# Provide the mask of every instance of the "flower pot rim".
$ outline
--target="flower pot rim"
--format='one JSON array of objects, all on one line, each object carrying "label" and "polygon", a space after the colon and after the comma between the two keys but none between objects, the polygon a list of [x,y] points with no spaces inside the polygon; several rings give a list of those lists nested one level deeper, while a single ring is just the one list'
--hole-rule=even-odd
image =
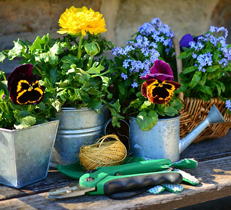
[{"label": "flower pot rim", "polygon": [[61,107],[62,111],[83,111],[88,110],[92,110],[94,109],[90,109],[86,107],[81,107],[83,108],[78,109],[74,107]]},{"label": "flower pot rim", "polygon": [[[174,120],[181,117],[180,113],[179,115],[173,117],[159,118],[157,122],[160,121],[169,121]],[[134,120],[137,118],[133,116],[129,116],[129,121],[130,119]]]},{"label": "flower pot rim", "polygon": [[27,128],[19,129],[14,129],[0,128],[0,131],[11,132],[19,132],[19,131],[31,129],[36,127],[41,126],[52,123],[53,122],[59,122],[59,119],[51,119],[50,121],[43,123],[34,125]]},{"label": "flower pot rim", "polygon": [[[62,109],[61,113],[63,111],[67,112],[70,111],[80,111],[78,112],[85,111],[93,111],[97,112],[93,109],[90,109],[86,107],[82,107],[78,109],[74,107],[61,107],[61,111]],[[105,106],[106,107],[103,103],[102,106],[102,110]],[[59,111],[58,113],[60,113]]]}]

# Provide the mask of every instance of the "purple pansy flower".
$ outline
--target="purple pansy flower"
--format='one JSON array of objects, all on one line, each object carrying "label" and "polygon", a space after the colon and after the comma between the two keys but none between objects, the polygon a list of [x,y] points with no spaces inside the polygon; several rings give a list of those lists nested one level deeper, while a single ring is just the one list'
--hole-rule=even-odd
[{"label": "purple pansy flower", "polygon": [[173,81],[173,73],[171,68],[170,65],[165,62],[161,60],[156,60],[154,63],[154,64],[150,70],[150,73],[145,75],[144,77],[139,77],[142,79],[147,80],[154,79],[158,79],[159,81],[170,80],[168,81]]},{"label": "purple pansy flower", "polygon": [[33,66],[32,64],[24,64],[26,65],[21,65],[14,69],[7,79],[8,81],[8,85],[7,85],[9,93],[10,93],[10,98],[15,104],[24,105],[32,104],[36,104],[40,103],[43,97],[44,93],[40,85],[38,80],[38,76],[33,74],[32,72]]},{"label": "purple pansy flower", "polygon": [[196,42],[198,41],[199,37],[200,37],[204,36],[202,35],[195,37],[194,37],[190,34],[186,34],[181,38],[180,43],[179,41],[181,51],[185,51],[183,49],[183,47],[189,48],[190,46],[190,44],[189,43],[193,41]]},{"label": "purple pansy flower", "polygon": [[165,80],[166,81],[160,81],[156,79],[151,79],[146,81],[142,84],[141,89],[142,95],[146,98],[152,103],[163,104],[165,104],[169,102],[173,96],[173,92],[178,89],[181,85],[182,84],[177,83],[177,82]]}]

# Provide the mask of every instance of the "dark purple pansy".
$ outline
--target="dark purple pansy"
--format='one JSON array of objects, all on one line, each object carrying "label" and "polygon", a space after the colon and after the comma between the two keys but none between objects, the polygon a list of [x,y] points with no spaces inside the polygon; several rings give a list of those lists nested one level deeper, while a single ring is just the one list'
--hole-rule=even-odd
[{"label": "dark purple pansy", "polygon": [[31,64],[24,64],[26,65],[21,65],[14,69],[7,79],[8,81],[8,85],[7,85],[11,100],[13,102],[16,104],[22,105],[31,104],[38,104],[42,100],[44,92],[43,91],[39,83],[38,78],[37,76],[32,73],[33,65]]},{"label": "dark purple pansy", "polygon": [[172,81],[167,80],[163,81],[160,81],[156,79],[152,79],[144,82],[141,87],[141,91],[144,97],[148,99],[151,103],[164,104],[168,103],[171,99],[173,96],[173,92],[178,89],[181,85],[179,83]]},{"label": "dark purple pansy", "polygon": [[190,34],[186,34],[181,38],[180,43],[179,41],[181,51],[185,51],[183,49],[183,47],[189,48],[190,47],[189,43],[192,41],[193,41],[197,42],[199,37],[204,36],[202,35],[195,37],[194,37]]},{"label": "dark purple pansy", "polygon": [[194,41],[193,38],[194,37],[190,34],[185,34],[181,39],[179,43],[181,48],[184,47],[189,48],[190,47],[189,42]]},{"label": "dark purple pansy", "polygon": [[168,80],[173,81],[173,73],[171,68],[170,65],[165,62],[161,60],[156,60],[154,63],[154,64],[150,70],[150,73],[145,75],[144,77],[140,77],[141,79],[148,80],[153,79],[157,79],[161,81]]}]

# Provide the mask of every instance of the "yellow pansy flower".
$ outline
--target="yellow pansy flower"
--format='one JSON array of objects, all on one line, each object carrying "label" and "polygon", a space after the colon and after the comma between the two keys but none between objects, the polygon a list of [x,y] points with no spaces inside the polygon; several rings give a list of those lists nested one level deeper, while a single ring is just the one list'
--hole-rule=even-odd
[{"label": "yellow pansy flower", "polygon": [[86,36],[86,32],[88,32],[95,35],[106,32],[107,30],[105,27],[105,21],[102,14],[91,9],[91,7],[88,11],[87,7],[77,8],[76,9],[73,5],[63,13],[60,17],[59,22],[58,20],[60,28],[61,27],[58,33],[63,34],[67,33],[67,34],[79,36],[80,35]]}]

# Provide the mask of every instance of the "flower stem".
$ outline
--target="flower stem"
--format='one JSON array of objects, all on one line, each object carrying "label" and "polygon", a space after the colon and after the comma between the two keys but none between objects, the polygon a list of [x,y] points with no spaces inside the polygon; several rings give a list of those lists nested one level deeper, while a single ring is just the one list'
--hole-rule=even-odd
[{"label": "flower stem", "polygon": [[30,104],[29,106],[28,104],[27,110],[31,112],[32,110],[33,112],[34,107]]},{"label": "flower stem", "polygon": [[83,40],[83,35],[81,34],[79,38],[79,42],[78,51],[78,56],[77,54],[78,59],[80,59],[82,55],[82,51],[81,51]]},{"label": "flower stem", "polygon": [[35,65],[36,70],[37,70],[41,77],[43,76],[42,71],[36,66]]},{"label": "flower stem", "polygon": [[[12,113],[10,112],[7,102],[4,102],[4,104],[6,111],[8,115],[11,116]],[[11,123],[12,122],[11,118],[10,116],[9,121]]]},{"label": "flower stem", "polygon": [[5,107],[8,114],[10,114],[10,111],[8,106],[6,102],[4,102]]},{"label": "flower stem", "polygon": [[87,70],[89,70],[92,64],[93,58],[93,56],[89,56],[88,62],[87,65]]},{"label": "flower stem", "polygon": [[7,81],[5,74],[3,74],[3,77],[4,81]]}]

